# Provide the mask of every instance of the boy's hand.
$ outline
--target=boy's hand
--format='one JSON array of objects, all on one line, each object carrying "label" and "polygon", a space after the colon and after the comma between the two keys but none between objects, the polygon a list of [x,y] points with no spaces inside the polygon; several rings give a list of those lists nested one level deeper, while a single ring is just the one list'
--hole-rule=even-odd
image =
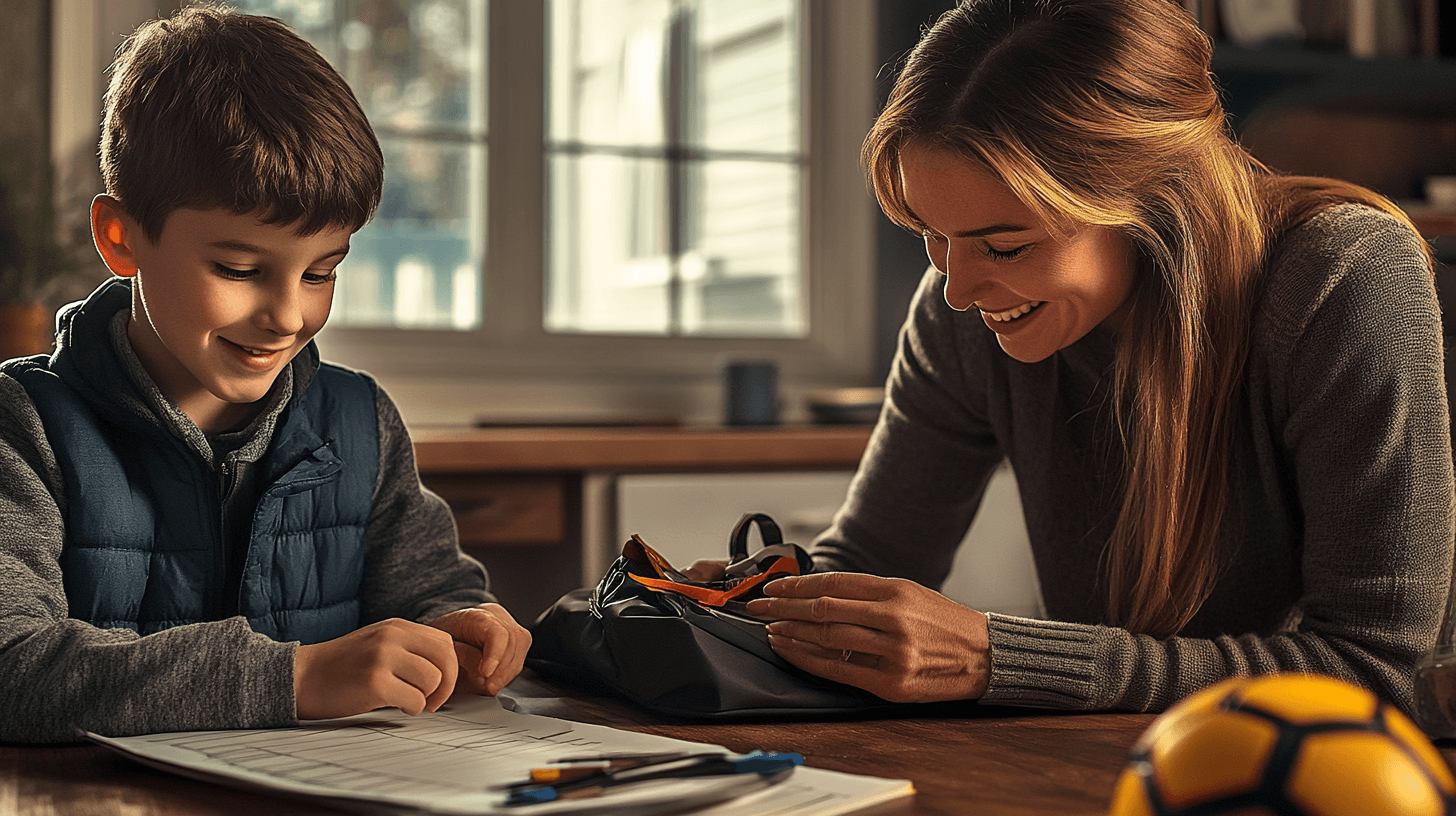
[{"label": "boy's hand", "polygon": [[477,693],[494,695],[519,674],[532,640],[530,633],[516,622],[507,610],[494,602],[446,613],[429,624],[452,635],[459,664],[461,686]]},{"label": "boy's hand", "polygon": [[333,640],[298,647],[295,658],[294,679],[297,718],[302,720],[348,716],[386,707],[395,707],[410,715],[437,710],[453,692],[459,668],[450,637],[437,629],[398,618],[375,623]]}]

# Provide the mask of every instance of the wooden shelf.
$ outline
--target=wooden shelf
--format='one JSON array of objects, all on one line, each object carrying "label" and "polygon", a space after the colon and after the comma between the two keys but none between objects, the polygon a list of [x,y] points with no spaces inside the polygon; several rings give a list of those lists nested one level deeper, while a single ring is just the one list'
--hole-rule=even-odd
[{"label": "wooden shelf", "polygon": [[412,431],[419,469],[425,474],[594,471],[766,469],[853,468],[858,464],[873,426],[865,425],[818,426],[728,427],[724,426],[564,428],[423,428]]},{"label": "wooden shelf", "polygon": [[1404,202],[1397,202],[1406,211],[1421,234],[1427,238],[1456,235],[1456,211],[1435,209],[1428,206]]}]

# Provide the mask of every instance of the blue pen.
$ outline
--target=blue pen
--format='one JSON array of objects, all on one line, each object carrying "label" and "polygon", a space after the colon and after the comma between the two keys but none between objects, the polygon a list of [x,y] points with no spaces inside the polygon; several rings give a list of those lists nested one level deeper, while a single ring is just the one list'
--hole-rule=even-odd
[{"label": "blue pen", "polygon": [[802,756],[795,753],[767,753],[756,751],[737,757],[718,756],[686,760],[682,762],[628,769],[586,779],[580,779],[554,784],[531,786],[511,791],[506,800],[505,805],[525,805],[600,795],[609,788],[643,781],[740,774],[774,775],[803,764]]}]

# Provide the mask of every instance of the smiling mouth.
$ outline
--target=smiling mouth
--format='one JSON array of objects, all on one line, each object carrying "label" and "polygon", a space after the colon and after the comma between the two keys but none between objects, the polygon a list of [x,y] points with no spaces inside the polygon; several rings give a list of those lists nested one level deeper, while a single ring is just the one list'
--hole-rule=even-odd
[{"label": "smiling mouth", "polygon": [[1017,320],[1032,312],[1045,302],[1030,301],[1004,311],[990,311],[978,306],[983,315],[996,322],[1005,323]]},{"label": "smiling mouth", "polygon": [[232,341],[226,341],[253,357],[265,357],[279,353],[287,350],[287,348],[270,349],[246,346]]}]

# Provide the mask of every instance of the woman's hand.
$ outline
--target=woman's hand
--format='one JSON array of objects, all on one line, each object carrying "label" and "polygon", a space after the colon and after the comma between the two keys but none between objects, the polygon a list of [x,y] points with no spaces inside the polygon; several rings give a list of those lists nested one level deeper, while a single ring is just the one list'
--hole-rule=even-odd
[{"label": "woman's hand", "polygon": [[333,640],[299,647],[295,654],[294,683],[297,717],[302,720],[348,716],[393,706],[410,715],[437,710],[453,691],[457,676],[457,660],[449,635],[435,628],[397,618],[377,622]]},{"label": "woman's hand", "polygon": [[475,693],[494,695],[519,674],[532,640],[530,633],[523,627],[499,604],[488,603],[444,614],[429,625],[450,634],[458,660],[461,685]]},{"label": "woman's hand", "polygon": [[980,698],[989,682],[989,642],[985,616],[912,581],[853,573],[835,572],[777,579],[765,585],[766,598],[750,601],[747,609],[756,616],[773,621],[768,627],[770,646],[788,662],[818,676],[862,688],[892,702],[922,702]]}]

